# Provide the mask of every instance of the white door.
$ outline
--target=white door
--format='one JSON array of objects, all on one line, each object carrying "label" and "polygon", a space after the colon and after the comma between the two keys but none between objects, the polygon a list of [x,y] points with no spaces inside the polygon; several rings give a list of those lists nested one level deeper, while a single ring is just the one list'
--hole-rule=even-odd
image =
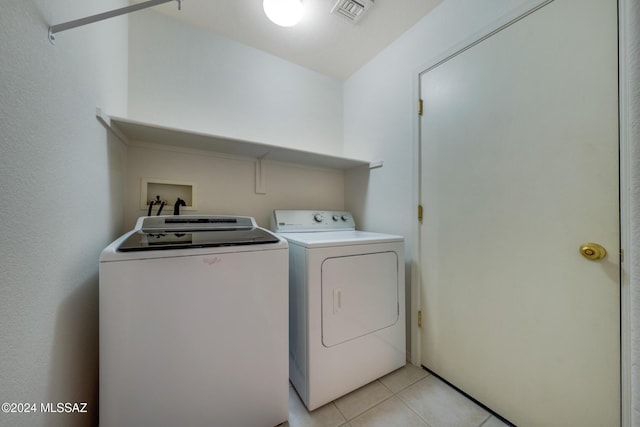
[{"label": "white door", "polygon": [[[556,0],[420,76],[424,110],[421,122],[421,201],[425,212],[420,234],[423,325],[421,331],[421,364],[519,426],[617,426],[620,418],[619,366],[619,254],[617,64],[617,13],[615,0]],[[582,256],[578,249],[586,242],[597,242],[609,251],[605,258],[595,262]]]}]

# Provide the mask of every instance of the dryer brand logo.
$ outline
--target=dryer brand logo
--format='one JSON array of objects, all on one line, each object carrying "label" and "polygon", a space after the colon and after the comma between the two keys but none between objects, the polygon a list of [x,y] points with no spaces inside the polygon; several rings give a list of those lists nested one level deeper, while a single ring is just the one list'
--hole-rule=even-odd
[{"label": "dryer brand logo", "polygon": [[218,263],[222,262],[222,259],[218,257],[208,257],[206,258],[202,258],[202,262],[206,264],[211,266]]}]

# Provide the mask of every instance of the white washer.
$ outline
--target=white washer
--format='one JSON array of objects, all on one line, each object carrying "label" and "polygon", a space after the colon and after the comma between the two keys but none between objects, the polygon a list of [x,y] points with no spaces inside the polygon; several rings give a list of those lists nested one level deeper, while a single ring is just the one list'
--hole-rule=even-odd
[{"label": "white washer", "polygon": [[313,410],[406,364],[404,268],[403,237],[385,234],[356,231],[354,219],[349,212],[275,210],[272,219],[272,229],[289,241],[289,378],[309,410]]},{"label": "white washer", "polygon": [[226,426],[274,426],[288,420],[288,246],[285,240],[260,227],[249,217],[195,216],[140,217],[135,229],[109,245],[101,254],[99,273],[100,387],[100,427],[181,426],[197,427]]}]

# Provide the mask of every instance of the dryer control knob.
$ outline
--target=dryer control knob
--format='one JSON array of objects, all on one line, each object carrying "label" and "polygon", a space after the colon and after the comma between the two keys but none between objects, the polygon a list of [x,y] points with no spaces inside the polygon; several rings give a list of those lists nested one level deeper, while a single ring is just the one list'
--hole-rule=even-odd
[{"label": "dryer control knob", "polygon": [[341,217],[342,221],[347,221],[349,219],[347,215],[342,215]]},{"label": "dryer control knob", "polygon": [[340,216],[338,215],[333,215],[332,218],[334,222],[337,222],[340,218]]},{"label": "dryer control knob", "polygon": [[323,221],[323,216],[320,214],[314,214],[313,218],[315,222],[320,223]]}]

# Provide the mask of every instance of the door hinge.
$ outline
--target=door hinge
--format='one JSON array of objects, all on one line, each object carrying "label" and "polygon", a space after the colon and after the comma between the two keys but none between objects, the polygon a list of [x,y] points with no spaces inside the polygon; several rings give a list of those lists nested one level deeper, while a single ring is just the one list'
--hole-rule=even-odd
[{"label": "door hinge", "polygon": [[418,205],[418,220],[421,222],[423,219],[423,209],[422,205]]},{"label": "door hinge", "polygon": [[423,100],[421,99],[419,99],[418,104],[418,115],[421,116],[423,115]]},{"label": "door hinge", "polygon": [[421,328],[422,326],[422,312],[420,309],[418,312],[418,327]]}]

